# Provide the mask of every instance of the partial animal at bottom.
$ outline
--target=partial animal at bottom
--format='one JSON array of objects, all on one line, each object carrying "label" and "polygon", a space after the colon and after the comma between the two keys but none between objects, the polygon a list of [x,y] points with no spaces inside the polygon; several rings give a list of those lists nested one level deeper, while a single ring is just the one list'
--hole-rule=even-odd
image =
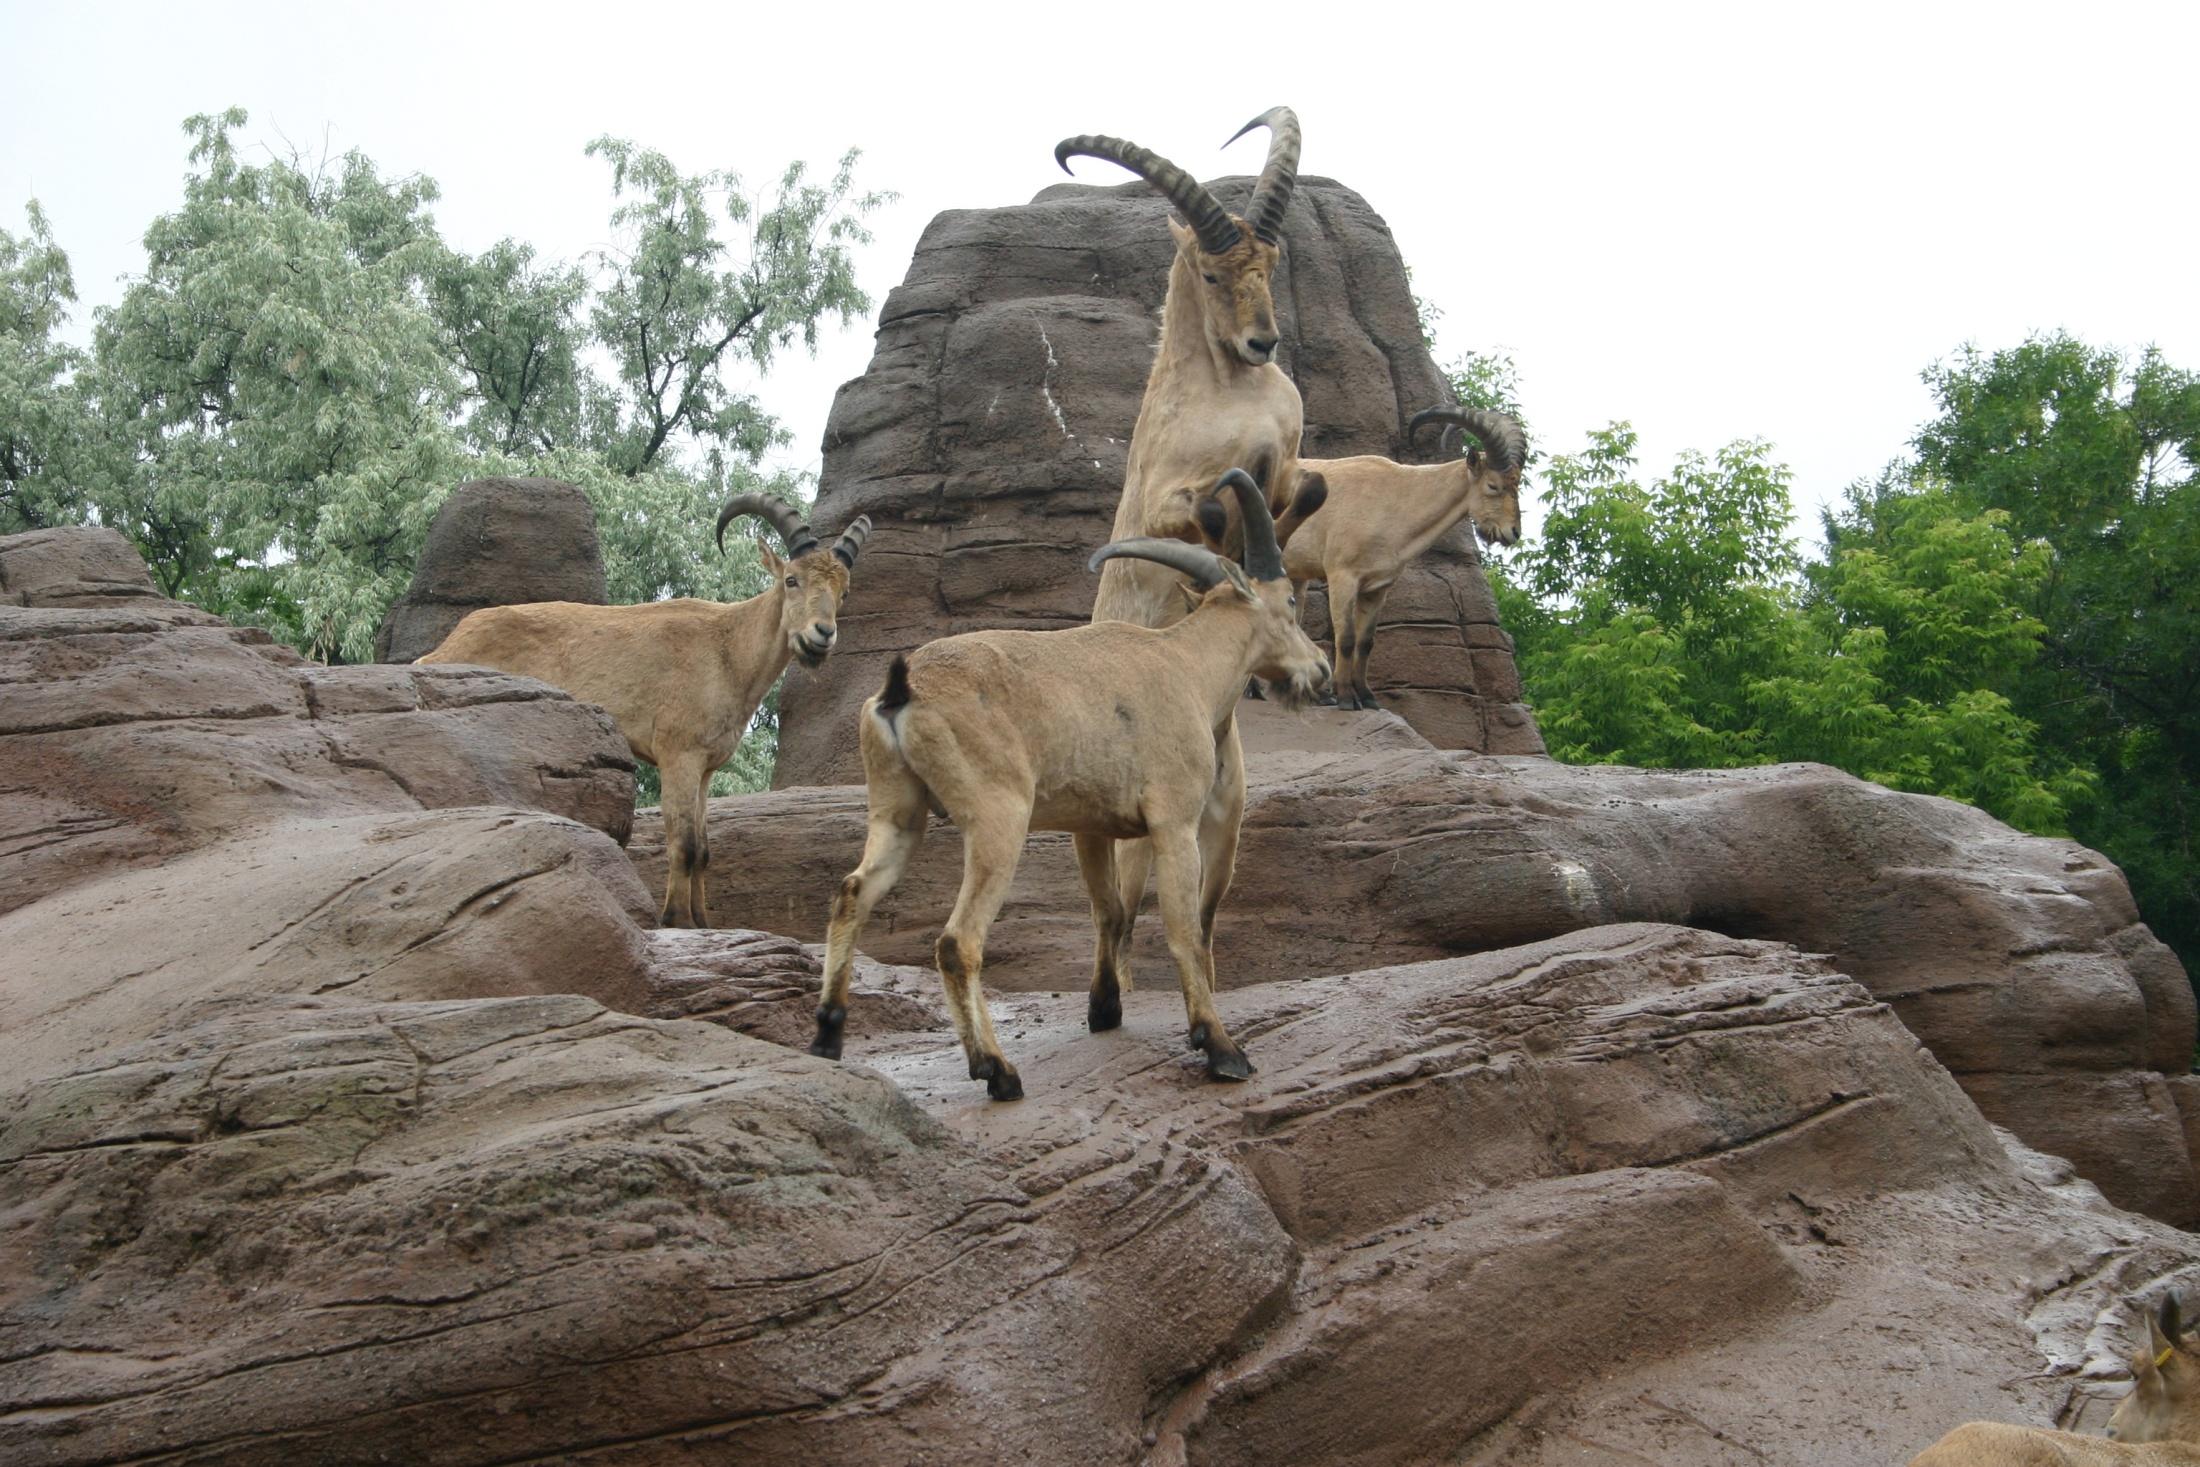
[{"label": "partial animal at bottom", "polygon": [[1325,581],[1335,644],[1335,674],[1339,699],[1347,708],[1376,709],[1366,670],[1382,608],[1399,574],[1463,518],[1469,518],[1483,543],[1515,544],[1521,532],[1520,479],[1526,453],[1524,433],[1511,416],[1483,410],[1440,407],[1417,413],[1408,425],[1408,439],[1433,422],[1459,426],[1480,441],[1457,459],[1429,465],[1404,464],[1376,455],[1299,462],[1309,481],[1317,474],[1328,490],[1319,515],[1299,525],[1296,508],[1283,519],[1286,566],[1295,585]]},{"label": "partial animal at bottom", "polygon": [[1910,1467],[2200,1467],[2200,1357],[2183,1338],[2179,1300],[2172,1294],[2161,1307],[2159,1317],[2147,1317],[2147,1344],[2132,1356],[2133,1388],[2110,1415],[2106,1440],[2040,1427],[1975,1422],[1959,1427],[1911,1460]]},{"label": "partial animal at bottom", "polygon": [[1249,475],[1233,469],[1223,480],[1239,501],[1246,536],[1243,569],[1200,546],[1155,537],[1113,541],[1094,553],[1091,569],[1123,557],[1149,560],[1187,575],[1197,601],[1188,615],[1164,630],[1115,621],[1047,632],[990,630],[940,639],[893,663],[884,687],[859,713],[869,815],[864,855],[833,898],[813,1055],[840,1057],[854,948],[874,905],[896,885],[935,811],[951,819],[964,837],[964,876],[935,955],[970,1072],[996,1101],[1021,1097],[1021,1079],[1000,1048],[980,986],[985,943],[1032,830],[1069,831],[1091,904],[1098,940],[1087,1022],[1095,1033],[1119,1027],[1131,920],[1114,868],[1115,841],[1150,839],[1167,939],[1181,982],[1192,1047],[1204,1052],[1211,1077],[1242,1080],[1254,1070],[1213,1005],[1212,906],[1202,908],[1200,821],[1218,773],[1219,739],[1251,674],[1268,678],[1290,705],[1304,706],[1328,677],[1328,665],[1301,629],[1264,493]]},{"label": "partial animal at bottom", "polygon": [[537,678],[607,710],[635,758],[659,768],[669,873],[659,921],[666,927],[711,926],[703,885],[709,859],[705,805],[711,776],[733,756],[758,706],[792,659],[814,668],[823,662],[837,639],[837,616],[870,521],[859,515],[828,550],[792,506],[762,494],[742,494],[730,499],[717,518],[716,537],[721,554],[726,527],[736,516],[756,516],[774,527],[787,549],[784,560],[760,538],[757,544],[772,583],[763,593],[734,604],[687,598],[620,606],[551,602],[485,608],[469,613],[422,663],[471,663]]}]

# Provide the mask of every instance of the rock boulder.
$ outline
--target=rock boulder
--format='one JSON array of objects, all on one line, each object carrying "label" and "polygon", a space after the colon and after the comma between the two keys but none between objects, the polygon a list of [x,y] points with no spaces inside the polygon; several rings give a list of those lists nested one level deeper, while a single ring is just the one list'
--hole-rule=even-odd
[{"label": "rock boulder", "polygon": [[[1823,952],[1889,1004],[1995,1121],[2038,1148],[2068,1157],[2115,1201],[2187,1226],[2200,1221],[2200,1186],[2175,1087],[2192,1066],[2194,993],[2175,957],[2140,922],[2122,875],[2103,857],[2071,842],[2024,836],[1961,803],[1890,791],[1819,765],[1690,772],[1563,766],[1543,758],[1491,758],[1433,749],[1393,716],[1319,709],[1299,715],[1241,704],[1250,793],[1235,883],[1217,921],[1217,975],[1228,986],[1500,948],[1618,921],[1669,921]],[[724,798],[711,802],[711,905],[721,920],[820,940],[832,892],[860,857],[866,815],[861,785]],[[1066,836],[1034,835],[987,948],[986,984],[1003,990],[1079,988],[1089,980],[1091,935],[1086,896]],[[952,826],[937,818],[899,886],[874,912],[862,946],[885,961],[925,965],[961,881],[961,842]],[[1149,909],[1136,955],[1141,983],[1174,991],[1174,972]],[[629,849],[645,882],[662,881],[662,827],[644,811]]]},{"label": "rock boulder", "polygon": [[[1108,537],[1123,481],[1127,447],[1153,354],[1171,253],[1164,199],[1139,182],[1114,187],[1056,184],[1022,207],[944,212],[925,231],[906,279],[885,301],[870,370],[841,388],[826,431],[818,520],[835,526],[862,512],[875,521],[831,662],[783,689],[777,786],[830,785],[860,778],[853,712],[880,684],[889,658],[942,635],[995,626],[1054,628],[1087,620],[1096,587],[1084,561]],[[1356,193],[1331,179],[1303,177],[1286,216],[1284,262],[1275,283],[1284,365],[1305,398],[1304,455],[1320,458],[1372,452],[1407,458],[1438,451],[1427,434],[1417,448],[1404,443],[1404,424],[1418,409],[1452,400],[1421,338],[1403,262],[1384,222]],[[1457,530],[1402,578],[1385,612],[1371,680],[1437,746],[1509,753],[1542,751],[1470,535]],[[1224,202],[1241,207],[1251,180],[1225,179],[1211,185]],[[1326,614],[1316,605],[1308,629],[1326,636]]]},{"label": "rock boulder", "polygon": [[607,601],[606,577],[592,504],[577,486],[555,479],[492,477],[463,484],[448,497],[431,526],[409,589],[392,606],[376,636],[375,657],[379,663],[408,663],[434,649],[468,612],[484,607],[559,600],[601,605]]}]

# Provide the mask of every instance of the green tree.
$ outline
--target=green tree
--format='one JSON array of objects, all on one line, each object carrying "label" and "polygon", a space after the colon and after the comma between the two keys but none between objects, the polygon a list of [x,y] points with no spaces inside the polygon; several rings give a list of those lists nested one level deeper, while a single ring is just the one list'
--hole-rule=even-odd
[{"label": "green tree", "polygon": [[[623,199],[611,217],[626,243],[598,260],[609,275],[591,310],[596,339],[615,357],[616,383],[598,445],[611,466],[630,474],[643,473],[682,434],[702,450],[715,479],[733,462],[756,459],[783,436],[751,396],[732,390],[726,372],[738,360],[760,371],[797,340],[814,350],[821,321],[830,312],[845,324],[870,306],[855,280],[850,247],[869,241],[860,219],[891,197],[883,193],[854,194],[852,150],[824,186],[807,183],[805,165],[794,163],[781,176],[769,207],[744,195],[738,176],[721,170],[683,176],[663,154],[605,136],[590,144],[589,152],[611,163],[613,197]],[[739,252],[718,237],[720,213],[746,237]]]},{"label": "green tree", "polygon": [[1591,435],[1587,450],[1549,463],[1545,531],[1495,576],[1504,618],[1515,636],[1524,679],[1553,755],[1574,762],[1623,762],[1658,767],[1721,767],[1800,759],[1824,761],[1893,787],[1966,799],[2029,831],[2060,832],[2070,801],[2090,789],[2087,773],[2041,747],[2035,728],[2002,690],[2038,657],[2042,627],[2022,611],[2021,600],[2046,572],[2046,556],[2018,548],[2001,517],[1968,516],[1930,498],[1883,486],[1870,497],[1888,530],[1886,545],[1843,544],[1827,564],[1805,566],[1789,530],[1789,475],[1762,442],[1736,442],[1710,458],[1686,453],[1670,474],[1643,485],[1636,471],[1634,433],[1624,423]]},{"label": "green tree", "polygon": [[[2149,350],[2132,359],[2059,333],[1989,354],[1969,347],[1925,374],[1940,408],[1916,439],[1924,490],[1966,516],[2001,516],[2045,568],[2026,588],[2021,607],[2041,628],[2042,656],[2008,684],[2013,703],[2039,724],[2041,742],[2072,766],[2099,772],[2096,786],[2072,806],[2072,833],[2115,859],[2128,875],[2148,923],[2200,973],[2200,865],[2193,852],[2193,813],[2200,776],[2200,505],[2200,380]],[[1887,535],[1884,517],[1867,504],[1831,522],[1836,543],[1869,542]]]},{"label": "green tree", "polygon": [[35,199],[28,206],[27,233],[21,237],[0,229],[0,535],[79,521],[85,512],[84,483],[96,466],[96,426],[76,378],[84,365],[84,353],[58,337],[76,295],[67,256],[54,240],[47,217]]},{"label": "green tree", "polygon": [[[329,660],[365,657],[385,608],[407,581],[429,522],[452,484],[481,474],[544,474],[578,483],[596,506],[613,600],[753,595],[764,578],[746,535],[718,555],[708,529],[727,493],[756,489],[800,502],[801,476],[761,471],[759,456],[784,434],[739,383],[793,347],[814,348],[824,320],[867,312],[849,250],[867,238],[860,220],[889,196],[855,191],[853,151],[821,185],[798,164],[781,173],[768,199],[749,199],[729,171],[682,176],[663,155],[607,138],[590,148],[611,163],[617,248],[587,268],[544,261],[510,238],[473,257],[443,242],[430,211],[438,190],[427,178],[386,179],[362,152],[316,162],[289,153],[250,163],[237,140],[247,116],[238,109],[186,122],[191,147],[181,204],[146,231],[147,267],[116,306],[99,314],[89,353],[60,339],[73,291],[66,257],[34,203],[26,235],[0,234],[0,531],[93,519],[133,536],[163,588]],[[759,784],[770,769],[770,744],[744,754],[737,778]]]}]

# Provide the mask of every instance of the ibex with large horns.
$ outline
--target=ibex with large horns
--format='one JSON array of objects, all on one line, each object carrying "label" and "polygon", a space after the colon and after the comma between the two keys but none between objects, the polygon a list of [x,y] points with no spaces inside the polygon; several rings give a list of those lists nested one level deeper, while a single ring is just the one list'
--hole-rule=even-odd
[{"label": "ibex with large horns", "polygon": [[[1271,517],[1291,509],[1294,524],[1320,507],[1320,481],[1300,475],[1298,457],[1304,419],[1300,393],[1274,360],[1279,338],[1270,282],[1280,260],[1281,227],[1295,184],[1302,133],[1292,110],[1277,106],[1257,117],[1232,138],[1266,127],[1271,145],[1244,217],[1233,217],[1210,192],[1177,165],[1125,139],[1087,135],[1064,140],[1055,151],[1064,170],[1072,156],[1099,157],[1134,171],[1161,192],[1184,218],[1169,221],[1175,244],[1157,353],[1129,446],[1126,479],[1113,527],[1114,539],[1163,538],[1194,542],[1220,552],[1230,541],[1227,509],[1215,489],[1232,469],[1255,480]],[[1227,711],[1215,728],[1218,767],[1198,829],[1202,942],[1211,941],[1213,917],[1233,874],[1245,796],[1243,757],[1234,716]],[[1163,628],[1184,614],[1179,569],[1149,556],[1110,559],[1102,570],[1092,619]],[[1134,840],[1110,852],[1123,923],[1101,932],[1097,964],[1112,990],[1127,984],[1131,927],[1154,855],[1147,842]],[[1100,1002],[1097,978],[1090,1023],[1095,1032],[1119,1023],[1119,1009]]]},{"label": "ibex with large horns", "polygon": [[1238,498],[1244,523],[1244,569],[1200,546],[1150,536],[1110,542],[1092,557],[1093,570],[1137,558],[1186,576],[1199,597],[1188,615],[1163,631],[1116,621],[1059,631],[983,631],[936,640],[891,665],[884,689],[861,709],[860,740],[868,789],[869,823],[864,854],[833,900],[814,1055],[840,1056],[854,946],[875,903],[893,888],[924,836],[930,810],[948,815],[965,842],[963,882],[935,954],[972,1079],[984,1079],[994,1100],[1021,1096],[1021,1079],[1000,1050],[980,982],[986,935],[1009,890],[1027,834],[1034,829],[1071,832],[1100,940],[1089,1011],[1094,1029],[1120,1023],[1120,995],[1110,960],[1131,920],[1114,884],[1113,843],[1132,836],[1151,840],[1168,943],[1182,984],[1191,1041],[1215,1078],[1243,1079],[1253,1070],[1213,1006],[1212,910],[1202,910],[1199,829],[1217,774],[1217,731],[1227,725],[1250,674],[1268,677],[1293,703],[1304,703],[1328,677],[1320,652],[1302,631],[1264,495],[1249,476],[1233,469],[1222,481]]},{"label": "ibex with large horns", "polygon": [[786,548],[784,560],[760,536],[757,544],[772,584],[760,594],[735,604],[683,598],[623,607],[556,602],[485,608],[469,613],[422,663],[476,663],[537,678],[607,709],[635,757],[660,769],[668,874],[660,921],[666,926],[711,926],[703,888],[709,859],[705,803],[711,776],[734,754],[757,708],[792,658],[814,668],[828,656],[837,638],[837,616],[870,521],[860,516],[826,549],[794,507],[764,494],[741,494],[728,501],[717,518],[716,539],[722,554],[726,528],[737,516],[756,516],[774,527]]},{"label": "ibex with large horns", "polygon": [[2134,1387],[2110,1415],[2105,1440],[2034,1426],[1977,1422],[1958,1427],[1913,1459],[1909,1467],[2200,1467],[2200,1359],[2183,1334],[2179,1302],[2173,1293],[2162,1305],[2159,1316],[2146,1319],[2146,1343],[2130,1357]]},{"label": "ibex with large horns", "polygon": [[1320,476],[1326,488],[1324,509],[1287,541],[1286,562],[1293,582],[1325,581],[1335,642],[1335,681],[1346,707],[1373,709],[1378,706],[1368,683],[1367,666],[1380,612],[1399,574],[1463,518],[1469,518],[1484,543],[1514,544],[1522,529],[1519,487],[1527,450],[1521,426],[1508,415],[1482,410],[1439,406],[1416,414],[1408,425],[1409,440],[1428,424],[1457,425],[1479,441],[1460,458],[1438,464],[1408,465],[1375,454],[1334,460],[1301,460],[1302,471]]}]

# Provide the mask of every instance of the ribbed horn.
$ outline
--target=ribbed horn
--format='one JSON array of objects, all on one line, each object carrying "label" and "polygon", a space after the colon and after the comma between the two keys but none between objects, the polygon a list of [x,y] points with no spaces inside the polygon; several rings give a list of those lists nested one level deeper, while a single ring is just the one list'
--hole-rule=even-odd
[{"label": "ribbed horn", "polygon": [[1202,593],[1227,579],[1226,563],[1211,551],[1182,541],[1152,537],[1137,537],[1107,543],[1095,551],[1088,563],[1088,570],[1098,571],[1106,561],[1118,558],[1136,558],[1151,561],[1181,572],[1189,577]]},{"label": "ribbed horn", "polygon": [[1115,163],[1135,173],[1162,192],[1193,228],[1202,250],[1212,255],[1225,253],[1241,241],[1242,234],[1226,210],[1201,183],[1172,162],[1130,141],[1105,135],[1082,135],[1063,140],[1055,149],[1056,160],[1065,172],[1070,172],[1068,159],[1075,156],[1095,157]]},{"label": "ribbed horn", "polygon": [[1233,489],[1239,502],[1244,536],[1243,569],[1254,580],[1278,580],[1284,578],[1284,566],[1273,517],[1264,493],[1250,475],[1241,469],[1232,468],[1218,480],[1211,493],[1218,494],[1225,488]]},{"label": "ribbed horn", "polygon": [[1408,442],[1428,423],[1440,422],[1458,425],[1476,436],[1500,472],[1515,472],[1524,465],[1526,453],[1524,432],[1516,420],[1505,414],[1481,409],[1449,407],[1435,407],[1418,412],[1408,423]]},{"label": "ribbed horn", "polygon": [[724,554],[723,538],[728,524],[741,515],[753,515],[770,523],[783,541],[788,559],[797,558],[816,549],[818,541],[795,507],[765,494],[743,493],[729,499],[718,516],[715,537],[719,550]]},{"label": "ribbed horn", "polygon": [[1278,242],[1281,224],[1295,187],[1302,135],[1294,110],[1277,105],[1252,120],[1228,141],[1232,143],[1252,130],[1266,126],[1272,134],[1266,161],[1247,209],[1247,220],[1259,240],[1272,245]]},{"label": "ribbed horn", "polygon": [[852,569],[860,550],[872,527],[871,522],[867,516],[859,516],[849,524],[832,548],[832,554],[846,566]]}]

